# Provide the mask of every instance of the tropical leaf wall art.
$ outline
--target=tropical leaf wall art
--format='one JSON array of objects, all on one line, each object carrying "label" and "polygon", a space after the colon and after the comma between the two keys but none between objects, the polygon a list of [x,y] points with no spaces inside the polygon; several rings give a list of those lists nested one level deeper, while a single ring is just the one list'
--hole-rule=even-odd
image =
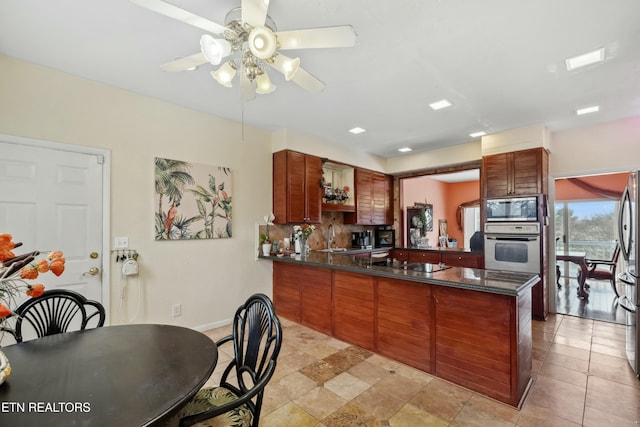
[{"label": "tropical leaf wall art", "polygon": [[220,167],[196,164],[182,161],[163,158],[155,158],[155,240],[179,240],[228,238],[232,236],[232,185],[231,170],[226,167]]}]

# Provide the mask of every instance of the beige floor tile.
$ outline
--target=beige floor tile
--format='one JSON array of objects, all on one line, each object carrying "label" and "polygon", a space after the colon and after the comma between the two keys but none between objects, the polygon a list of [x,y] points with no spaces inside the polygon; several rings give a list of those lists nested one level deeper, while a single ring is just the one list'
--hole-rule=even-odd
[{"label": "beige floor tile", "polygon": [[260,427],[315,427],[319,421],[309,414],[293,403],[289,403],[261,418],[260,423]]},{"label": "beige floor tile", "polygon": [[561,366],[580,372],[588,372],[589,361],[585,360],[579,359],[558,353],[553,352],[549,352],[544,359],[544,364],[548,363],[557,365]]},{"label": "beige floor tile", "polygon": [[409,402],[413,405],[439,418],[448,422],[452,421],[471,397],[473,393],[466,389],[461,387],[436,378],[428,384],[413,397]]},{"label": "beige floor tile", "polygon": [[523,411],[531,412],[532,408],[544,408],[549,411],[551,415],[579,424],[582,422],[583,411],[585,403],[586,388],[574,385],[543,376],[539,374],[524,404]]},{"label": "beige floor tile", "polygon": [[275,382],[281,389],[286,391],[287,395],[291,400],[299,398],[303,394],[308,392],[317,386],[316,382],[306,376],[298,371],[296,371],[280,379]]},{"label": "beige floor tile", "polygon": [[368,414],[370,414],[380,420],[387,420],[393,416],[406,402],[387,393],[383,388],[374,386],[363,392],[355,398],[352,402],[363,410]]},{"label": "beige floor tile", "polygon": [[515,425],[515,423],[504,420],[488,412],[478,411],[472,406],[465,405],[456,416],[449,426],[456,427],[511,427]]},{"label": "beige floor tile", "polygon": [[590,376],[588,382],[585,406],[589,408],[595,409],[604,413],[613,415],[626,420],[640,424],[640,388],[630,386],[594,376]]},{"label": "beige floor tile", "polygon": [[580,349],[588,351],[591,350],[591,337],[589,334],[588,340],[583,340],[575,338],[563,336],[564,335],[557,335],[554,339],[554,343],[561,344]]},{"label": "beige floor tile", "polygon": [[354,376],[346,372],[344,372],[328,381],[323,385],[328,389],[332,391],[341,397],[347,400],[351,400],[370,387],[370,384],[360,380]]},{"label": "beige floor tile", "polygon": [[606,426],[625,427],[638,427],[638,421],[630,421],[612,414],[604,412],[588,406],[585,409],[583,427],[602,427]]},{"label": "beige floor tile", "polygon": [[573,422],[544,407],[540,407],[533,405],[526,405],[521,411],[517,424],[518,427],[577,427],[581,426],[581,422]]},{"label": "beige floor tile", "polygon": [[587,384],[587,374],[585,373],[576,371],[559,365],[555,365],[551,363],[544,363],[538,375],[540,375],[571,384],[585,388]]},{"label": "beige floor tile", "polygon": [[320,420],[332,413],[342,406],[347,403],[347,400],[341,397],[324,387],[316,387],[293,401],[294,403],[317,419]]},{"label": "beige floor tile", "polygon": [[563,344],[554,343],[549,349],[549,353],[555,353],[560,354],[585,361],[588,361],[590,357],[590,351]]},{"label": "beige floor tile", "polygon": [[363,409],[352,403],[348,403],[322,420],[322,423],[329,427],[349,427],[353,426],[362,427],[381,427],[380,421],[371,415],[367,414]]},{"label": "beige floor tile", "polygon": [[599,353],[604,354],[626,360],[626,353],[624,348],[620,347],[613,347],[606,345],[598,344],[594,343],[592,346],[592,353]]},{"label": "beige floor tile", "polygon": [[366,360],[354,366],[347,371],[349,373],[359,379],[369,384],[373,385],[387,376],[392,374],[388,371],[379,366],[372,363],[368,360]]},{"label": "beige floor tile", "polygon": [[450,424],[446,421],[441,419],[436,416],[410,404],[405,404],[389,421],[389,425],[392,427],[428,427],[445,427]]},{"label": "beige floor tile", "polygon": [[395,373],[391,373],[391,374],[380,380],[375,386],[384,390],[389,394],[406,402],[412,398],[421,390],[426,386],[424,384],[402,377]]},{"label": "beige floor tile", "polygon": [[473,408],[474,412],[481,413],[490,414],[500,419],[512,424],[515,424],[520,414],[518,409],[486,397],[482,395],[474,393],[467,402],[467,406]]},{"label": "beige floor tile", "polygon": [[317,385],[323,385],[325,382],[330,380],[340,374],[342,370],[330,364],[323,360],[319,360],[307,366],[299,371],[317,383]]}]

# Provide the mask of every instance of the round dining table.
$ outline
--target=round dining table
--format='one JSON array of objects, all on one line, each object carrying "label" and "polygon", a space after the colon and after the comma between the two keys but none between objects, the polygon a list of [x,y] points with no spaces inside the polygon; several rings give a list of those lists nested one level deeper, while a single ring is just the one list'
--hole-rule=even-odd
[{"label": "round dining table", "polygon": [[185,327],[151,324],[111,326],[48,336],[1,348],[9,360],[13,371],[4,384],[0,384],[0,426],[120,426],[125,427],[159,425],[188,402],[210,377],[217,363],[218,352],[216,344],[204,334]]}]

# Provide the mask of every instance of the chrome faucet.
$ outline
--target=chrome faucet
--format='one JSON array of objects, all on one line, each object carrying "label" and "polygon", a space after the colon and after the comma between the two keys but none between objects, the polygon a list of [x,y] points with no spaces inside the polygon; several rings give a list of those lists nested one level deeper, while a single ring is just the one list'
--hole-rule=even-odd
[{"label": "chrome faucet", "polygon": [[335,238],[335,231],[333,227],[333,224],[330,224],[328,227],[327,247],[327,249],[331,249],[331,245],[333,241]]}]

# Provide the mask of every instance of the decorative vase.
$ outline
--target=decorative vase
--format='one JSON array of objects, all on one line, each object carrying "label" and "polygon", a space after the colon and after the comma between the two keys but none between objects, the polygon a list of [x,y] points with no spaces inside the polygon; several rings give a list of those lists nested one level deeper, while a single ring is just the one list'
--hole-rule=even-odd
[{"label": "decorative vase", "polygon": [[0,352],[0,384],[4,383],[5,381],[9,376],[11,372],[11,367],[7,357],[6,356],[1,350]]},{"label": "decorative vase", "polygon": [[262,246],[262,254],[265,256],[269,256],[271,251],[271,243],[263,243]]},{"label": "decorative vase", "polygon": [[309,249],[307,238],[301,237],[300,240],[300,244],[301,254],[303,257],[307,257],[309,254]]}]

